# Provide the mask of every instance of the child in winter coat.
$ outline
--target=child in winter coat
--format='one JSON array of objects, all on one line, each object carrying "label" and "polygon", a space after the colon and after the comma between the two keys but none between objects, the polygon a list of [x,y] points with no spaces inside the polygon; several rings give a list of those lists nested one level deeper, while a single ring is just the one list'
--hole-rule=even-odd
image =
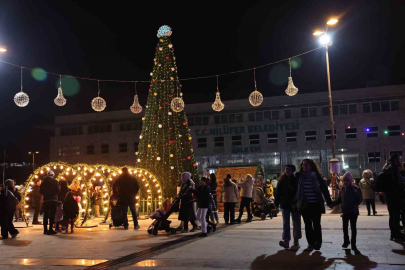
[{"label": "child in winter coat", "polygon": [[338,199],[331,204],[334,206],[342,204],[342,215],[344,238],[344,244],[341,246],[346,249],[350,243],[348,232],[348,226],[350,221],[351,230],[352,232],[351,243],[351,249],[356,252],[359,252],[356,245],[357,227],[357,219],[359,215],[359,206],[362,201],[362,194],[360,188],[353,184],[353,177],[351,172],[346,172],[343,177],[343,186]]},{"label": "child in winter coat", "polygon": [[209,207],[210,201],[210,187],[206,184],[208,183],[207,178],[203,177],[202,177],[200,181],[200,186],[195,190],[193,190],[193,193],[196,193],[198,198],[197,201],[198,207],[197,218],[201,224],[201,228],[202,232],[199,237],[206,237],[207,235],[207,228],[206,215]]},{"label": "child in winter coat", "polygon": [[74,223],[78,214],[79,214],[79,207],[77,201],[75,200],[73,192],[71,192],[71,191],[67,193],[63,207],[64,217],[66,228],[66,233],[68,233],[68,229],[70,223],[71,226],[71,233],[75,232],[74,231]]}]

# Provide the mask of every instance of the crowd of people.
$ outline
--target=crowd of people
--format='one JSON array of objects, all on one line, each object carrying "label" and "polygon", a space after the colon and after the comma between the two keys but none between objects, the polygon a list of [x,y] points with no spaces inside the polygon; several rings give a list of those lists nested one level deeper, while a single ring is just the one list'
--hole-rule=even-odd
[{"label": "crowd of people", "polygon": [[[322,177],[319,167],[313,159],[303,159],[298,169],[293,165],[286,165],[279,179],[264,180],[260,172],[256,180],[249,174],[243,178],[240,174],[238,182],[229,173],[219,188],[215,173],[201,178],[197,187],[189,172],[182,173],[178,186],[177,196],[180,202],[178,219],[182,222],[177,229],[183,233],[189,232],[189,222],[192,226],[191,232],[201,230],[200,237],[207,237],[210,230],[215,231],[219,223],[218,210],[218,202],[223,202],[225,226],[240,223],[245,209],[247,214],[246,222],[251,222],[253,217],[253,203],[260,205],[259,201],[265,198],[272,201],[277,210],[281,209],[283,224],[282,240],[278,243],[285,249],[290,248],[290,241],[293,240],[293,246],[300,246],[299,241],[302,237],[301,228],[301,217],[304,223],[308,249],[320,250],[322,246],[322,214],[326,214],[326,206],[332,208],[341,205],[344,249],[351,245],[352,250],[357,251],[356,241],[357,235],[357,221],[359,214],[359,205],[365,200],[368,215],[376,215],[375,198],[377,192],[386,202],[389,213],[389,226],[391,233],[391,240],[405,241],[405,236],[401,231],[400,222],[405,227],[405,163],[401,163],[401,157],[397,154],[393,154],[379,175],[374,178],[371,170],[364,170],[360,181],[356,184],[351,172],[345,172],[341,178],[340,191],[332,201],[326,179]],[[32,224],[43,225],[45,235],[52,235],[63,232],[68,233],[70,224],[70,233],[74,232],[75,222],[79,216],[81,195],[80,186],[74,183],[70,187],[65,180],[56,181],[54,171],[48,171],[46,177],[35,181],[32,188],[32,196],[35,209]],[[3,239],[14,238],[20,233],[14,228],[13,219],[20,220],[21,195],[13,180],[7,180],[0,193],[0,225]],[[113,184],[112,193],[119,198],[120,214],[123,218],[123,225],[126,230],[129,226],[127,212],[131,211],[135,230],[139,229],[136,206],[136,196],[139,190],[139,185],[135,177],[129,174],[128,169],[124,167],[121,174]],[[100,216],[101,187],[97,186],[93,188],[91,197],[94,201],[94,216]],[[43,223],[38,222],[38,216],[43,213]],[[240,214],[235,219],[235,210],[238,206]],[[349,237],[349,222],[351,230],[351,237]],[[292,220],[292,237],[291,232],[290,219]]]}]

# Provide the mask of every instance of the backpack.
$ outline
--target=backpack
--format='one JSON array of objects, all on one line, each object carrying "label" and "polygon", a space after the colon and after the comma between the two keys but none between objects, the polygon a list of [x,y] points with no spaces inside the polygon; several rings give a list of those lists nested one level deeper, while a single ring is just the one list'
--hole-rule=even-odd
[{"label": "backpack", "polygon": [[376,178],[374,187],[376,187],[372,190],[379,192],[386,192],[388,191],[388,187],[391,180],[391,176],[388,172],[387,170],[383,170],[382,172],[378,174]]},{"label": "backpack", "polygon": [[19,203],[18,199],[16,198],[12,192],[8,190],[7,193],[6,211],[9,214],[14,213]]}]

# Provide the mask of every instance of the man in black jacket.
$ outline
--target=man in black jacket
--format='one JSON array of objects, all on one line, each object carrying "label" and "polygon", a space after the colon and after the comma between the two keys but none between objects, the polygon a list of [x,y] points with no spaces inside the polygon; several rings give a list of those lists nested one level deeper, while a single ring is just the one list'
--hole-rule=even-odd
[{"label": "man in black jacket", "polygon": [[[54,179],[55,172],[51,171],[48,171],[46,176],[43,180],[40,186],[40,192],[43,196],[44,220],[43,218],[44,234],[53,235],[57,233],[57,232],[53,230],[53,225],[57,207],[58,195],[60,191],[58,181]],[[47,224],[49,219],[49,231],[48,229]]]},{"label": "man in black jacket", "polygon": [[124,229],[128,229],[128,221],[127,212],[129,206],[132,214],[134,225],[134,229],[137,230],[140,228],[138,224],[136,209],[136,196],[139,190],[139,185],[137,179],[129,174],[127,167],[122,168],[122,173],[113,184],[113,194],[118,196],[118,200],[122,208],[122,214],[124,221]]},{"label": "man in black jacket", "polygon": [[400,226],[400,219],[401,203],[405,196],[404,185],[403,185],[400,173],[401,161],[401,157],[397,154],[393,154],[389,160],[389,165],[385,172],[386,172],[389,177],[386,185],[387,189],[385,195],[388,207],[389,215],[389,224],[391,232],[391,240],[396,239],[401,240],[405,240],[405,235],[401,233]]}]

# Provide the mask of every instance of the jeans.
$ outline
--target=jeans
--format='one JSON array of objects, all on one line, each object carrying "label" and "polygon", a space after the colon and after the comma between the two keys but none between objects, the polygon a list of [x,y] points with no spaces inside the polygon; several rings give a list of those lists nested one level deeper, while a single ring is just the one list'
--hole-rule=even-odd
[{"label": "jeans", "polygon": [[49,230],[53,230],[54,219],[55,217],[57,206],[57,201],[48,201],[43,203],[44,213],[43,223],[44,231],[47,231],[48,219],[49,221]]},{"label": "jeans", "polygon": [[248,219],[251,219],[251,215],[250,208],[251,198],[246,197],[242,197],[241,200],[241,202],[239,210],[239,214],[238,221],[239,219],[239,222],[242,217],[243,213],[243,209],[246,207],[247,212],[248,216]]},{"label": "jeans", "polygon": [[290,224],[290,216],[292,217],[293,229],[293,234],[294,240],[298,240],[302,238],[301,227],[301,215],[299,212],[291,210],[292,209],[281,209],[282,213],[283,221],[283,230],[282,239],[288,241],[292,240],[291,239]]},{"label": "jeans", "polygon": [[228,222],[234,223],[235,219],[235,207],[236,203],[226,202],[224,204],[224,219],[226,224],[230,223]]},{"label": "jeans", "polygon": [[373,212],[374,215],[376,213],[375,206],[375,199],[366,199],[365,202],[366,200],[367,212],[368,210],[368,215],[370,215],[370,205],[371,205]]},{"label": "jeans", "polygon": [[302,215],[305,225],[305,231],[307,240],[309,245],[314,245],[316,241],[322,244],[322,236],[321,221],[321,217],[322,213],[320,210],[316,209],[311,210],[311,206],[308,210],[303,212]]},{"label": "jeans", "polygon": [[352,245],[356,245],[357,227],[357,221],[358,215],[343,215],[342,219],[343,223],[344,242],[347,243],[349,243],[350,242],[348,232],[348,228],[349,222],[350,220],[350,225],[352,234],[351,237],[351,241]]},{"label": "jeans", "polygon": [[42,204],[42,195],[38,196],[33,196],[34,203],[35,207],[35,213],[34,211],[33,222],[31,223],[35,224],[38,223],[38,217],[41,210]]},{"label": "jeans", "polygon": [[199,208],[197,212],[197,218],[199,221],[201,225],[202,234],[203,233],[207,233],[207,229],[206,214],[208,210],[208,208]]},{"label": "jeans", "polygon": [[122,208],[123,223],[124,227],[128,227],[129,226],[128,222],[128,218],[127,214],[128,208],[129,207],[131,212],[134,224],[134,228],[135,227],[138,225],[138,221],[137,217],[136,208],[135,204],[130,204],[128,205],[123,205]]},{"label": "jeans", "polygon": [[3,238],[3,239],[7,239],[9,236],[9,232],[11,236],[17,234],[18,232],[17,228],[16,230],[13,224],[13,217],[14,213],[8,214],[10,213],[2,213],[2,215],[0,219],[1,230],[1,234]]},{"label": "jeans", "polygon": [[391,236],[396,236],[401,235],[400,226],[401,213],[399,205],[392,205],[392,203],[390,204],[388,204],[389,218],[389,225],[391,233]]}]

